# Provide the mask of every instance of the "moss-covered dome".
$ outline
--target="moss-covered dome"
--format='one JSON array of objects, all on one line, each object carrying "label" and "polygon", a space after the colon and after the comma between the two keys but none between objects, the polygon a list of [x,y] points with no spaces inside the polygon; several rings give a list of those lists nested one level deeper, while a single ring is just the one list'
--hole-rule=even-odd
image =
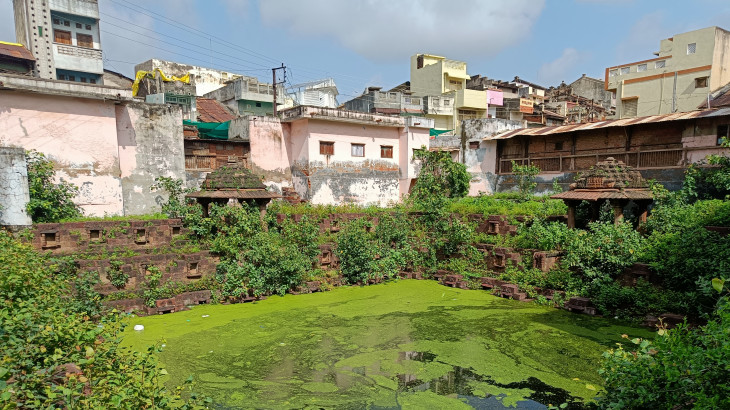
[{"label": "moss-covered dome", "polygon": [[265,191],[266,187],[262,182],[261,178],[253,174],[249,169],[238,166],[225,166],[215,170],[207,175],[200,189],[209,190],[251,189],[261,189]]},{"label": "moss-covered dome", "polygon": [[631,166],[626,165],[623,161],[617,161],[614,157],[609,157],[605,161],[601,161],[584,173],[581,174],[570,187],[570,189],[619,189],[632,188],[636,189],[647,188],[648,184],[641,175],[639,171],[634,170]]}]

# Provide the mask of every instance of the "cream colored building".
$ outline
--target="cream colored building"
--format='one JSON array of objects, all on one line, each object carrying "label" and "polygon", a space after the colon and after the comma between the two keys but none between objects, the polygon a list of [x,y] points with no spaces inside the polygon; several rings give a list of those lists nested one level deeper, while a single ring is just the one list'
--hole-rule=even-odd
[{"label": "cream colored building", "polygon": [[452,129],[459,134],[461,121],[468,119],[487,118],[487,93],[483,90],[472,90],[466,88],[466,82],[471,78],[467,73],[467,66],[465,62],[447,59],[443,57],[427,54],[418,54],[411,57],[410,90],[415,96],[427,97],[425,107],[426,117],[435,119],[435,129]]},{"label": "cream colored building", "polygon": [[681,34],[662,40],[656,58],[610,67],[605,70],[605,89],[616,94],[616,118],[627,118],[690,111],[695,110],[703,101],[707,100],[709,94],[730,82],[730,32],[714,26]]}]

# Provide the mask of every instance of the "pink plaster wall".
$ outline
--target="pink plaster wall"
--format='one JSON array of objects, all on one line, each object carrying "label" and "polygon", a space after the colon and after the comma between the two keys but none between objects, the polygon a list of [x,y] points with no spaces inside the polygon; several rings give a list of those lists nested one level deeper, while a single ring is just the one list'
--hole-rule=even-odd
[{"label": "pink plaster wall", "polygon": [[[363,163],[367,161],[375,161],[382,162],[384,166],[399,167],[399,140],[404,128],[366,125],[332,121],[306,120],[308,124],[307,130],[309,138],[308,144],[309,162],[318,161],[324,163],[340,162]],[[320,141],[334,142],[334,155],[329,156],[320,154]],[[365,144],[364,157],[352,157],[351,144]],[[393,147],[393,158],[381,158],[381,149],[383,145]],[[293,136],[295,140],[301,137],[297,135]]]},{"label": "pink plaster wall", "polygon": [[16,146],[36,150],[45,154],[57,164],[57,177],[72,182],[81,189],[75,201],[88,215],[118,214],[122,212],[120,175],[114,103],[79,98],[9,92],[1,92],[0,97],[0,145]]},{"label": "pink plaster wall", "polygon": [[264,117],[252,117],[249,121],[249,133],[251,152],[251,162],[256,173],[263,174],[265,181],[277,183],[290,179],[291,175],[290,166],[291,149],[288,124],[283,124],[277,120]]}]

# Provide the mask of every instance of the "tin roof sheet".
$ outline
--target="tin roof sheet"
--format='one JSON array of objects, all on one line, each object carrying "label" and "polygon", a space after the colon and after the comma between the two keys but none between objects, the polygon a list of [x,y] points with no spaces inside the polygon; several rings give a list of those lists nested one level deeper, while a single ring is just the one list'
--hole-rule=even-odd
[{"label": "tin roof sheet", "polygon": [[23,45],[15,43],[9,43],[0,41],[0,56],[7,56],[19,59],[31,61],[35,61],[35,59],[29,50],[24,47]]},{"label": "tin roof sheet", "polygon": [[483,140],[491,140],[508,139],[516,136],[527,135],[548,135],[565,133],[570,132],[593,130],[614,127],[622,127],[632,125],[647,124],[671,121],[730,115],[730,107],[718,109],[704,110],[640,117],[602,121],[590,123],[534,128],[524,128],[508,131],[491,136],[486,136]]}]

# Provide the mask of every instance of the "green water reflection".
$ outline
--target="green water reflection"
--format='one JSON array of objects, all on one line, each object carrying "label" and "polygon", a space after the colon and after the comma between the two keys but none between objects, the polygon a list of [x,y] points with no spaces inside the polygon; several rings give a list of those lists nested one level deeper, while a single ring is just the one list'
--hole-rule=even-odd
[{"label": "green water reflection", "polygon": [[491,408],[516,406],[520,408],[543,408],[549,404],[589,400],[601,386],[596,372],[602,351],[620,341],[622,333],[643,337],[650,336],[646,330],[628,327],[614,321],[572,314],[558,310],[494,297],[485,292],[446,288],[430,281],[410,280],[359,288],[344,288],[326,293],[271,298],[255,304],[220,306],[201,306],[189,311],[168,315],[131,319],[130,324],[143,324],[146,330],[137,333],[128,327],[125,342],[139,349],[164,337],[166,346],[160,358],[170,375],[169,385],[181,384],[190,374],[194,375],[198,391],[213,398],[218,408]]}]

